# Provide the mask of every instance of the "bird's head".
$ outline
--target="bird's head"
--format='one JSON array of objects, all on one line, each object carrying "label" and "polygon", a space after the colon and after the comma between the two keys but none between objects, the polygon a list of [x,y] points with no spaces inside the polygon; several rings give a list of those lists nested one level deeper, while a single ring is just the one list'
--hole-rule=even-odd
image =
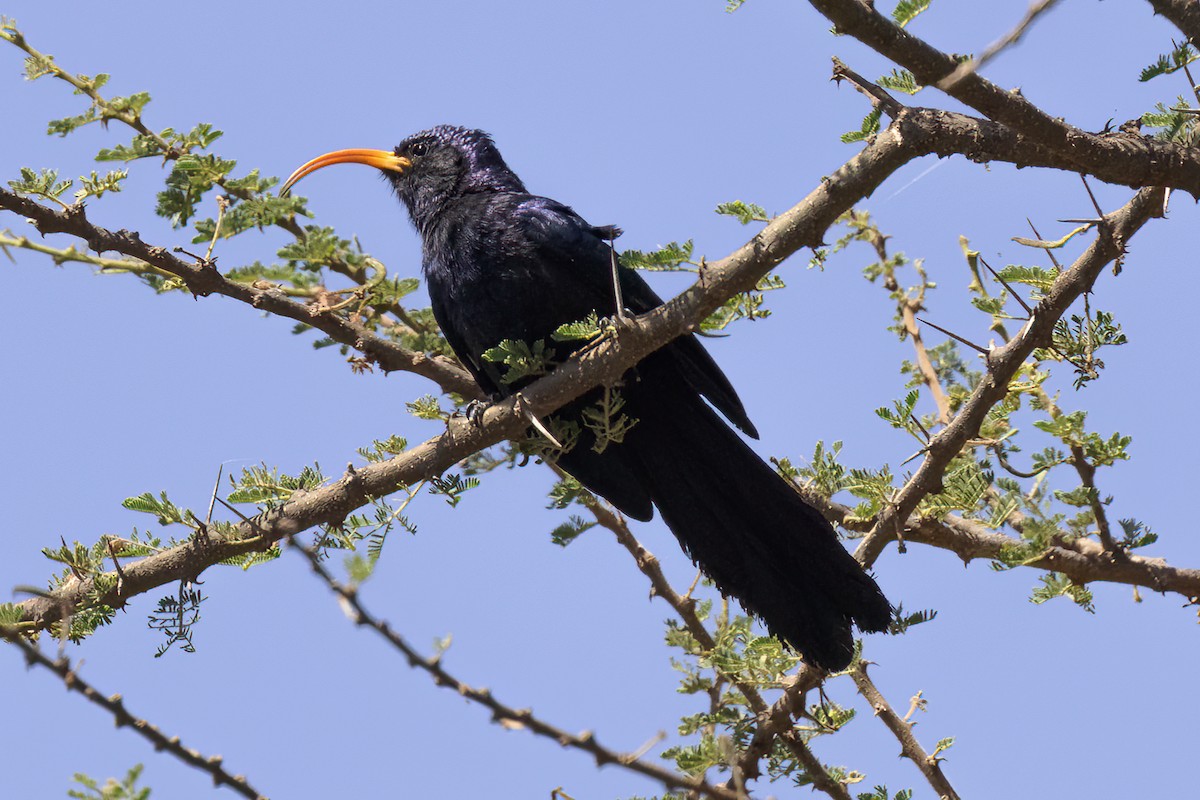
[{"label": "bird's head", "polygon": [[320,168],[340,163],[357,163],[375,167],[381,171],[408,209],[415,224],[422,230],[451,202],[466,194],[491,191],[524,192],[525,188],[519,178],[508,168],[490,136],[482,131],[447,125],[442,125],[409,136],[392,151],[367,149],[349,149],[330,152],[309,161],[297,169],[282,186],[281,195],[285,195],[297,181]]}]

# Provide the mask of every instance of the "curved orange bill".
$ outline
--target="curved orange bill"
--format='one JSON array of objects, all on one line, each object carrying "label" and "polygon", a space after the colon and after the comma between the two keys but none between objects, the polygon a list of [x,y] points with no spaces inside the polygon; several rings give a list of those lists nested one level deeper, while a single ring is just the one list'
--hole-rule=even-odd
[{"label": "curved orange bill", "polygon": [[411,162],[406,158],[397,155],[390,150],[360,149],[347,149],[330,152],[308,161],[292,173],[284,183],[279,194],[280,198],[286,196],[294,184],[307,175],[326,166],[343,163],[358,163],[389,171],[400,172],[411,166]]}]

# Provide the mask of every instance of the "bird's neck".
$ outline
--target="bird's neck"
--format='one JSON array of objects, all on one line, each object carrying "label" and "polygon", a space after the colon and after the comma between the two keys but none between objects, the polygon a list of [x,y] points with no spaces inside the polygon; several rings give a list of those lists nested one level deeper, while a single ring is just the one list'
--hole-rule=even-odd
[{"label": "bird's neck", "polygon": [[475,199],[482,195],[517,193],[526,193],[525,186],[517,176],[502,164],[496,165],[477,165],[462,175],[452,185],[448,182],[442,185],[431,182],[423,183],[414,194],[404,198],[414,224],[423,236],[427,235],[448,216],[453,216],[453,209],[469,199]]}]

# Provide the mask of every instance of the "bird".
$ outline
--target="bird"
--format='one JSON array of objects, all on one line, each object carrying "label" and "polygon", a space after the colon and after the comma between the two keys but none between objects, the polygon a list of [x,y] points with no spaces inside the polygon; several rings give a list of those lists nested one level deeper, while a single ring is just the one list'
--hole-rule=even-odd
[{"label": "bird", "polygon": [[[628,372],[617,388],[629,426],[620,442],[601,437],[579,419],[605,396],[599,388],[559,410],[558,419],[576,421],[574,445],[557,457],[558,466],[631,519],[648,521],[656,509],[683,549],[724,595],[731,596],[809,663],[831,672],[847,668],[854,657],[852,624],[865,633],[886,631],[893,609],[876,582],[842,545],[831,524],[773,469],[767,465],[729,424],[755,440],[759,436],[733,386],[694,334],[688,334],[653,352]],[[663,302],[638,272],[615,263],[612,241],[621,231],[613,226],[593,226],[566,204],[531,193],[504,160],[490,135],[480,130],[442,124],[406,137],[394,150],[350,149],[330,152],[304,163],[285,181],[281,195],[310,173],[337,163],[358,163],[379,169],[407,211],[422,241],[423,271],[435,319],[449,345],[486,395],[495,400],[512,395],[530,379],[510,381],[505,366],[483,355],[504,341],[552,343],[552,335],[563,324],[625,312],[646,313]],[[553,342],[555,357],[564,357],[583,344]]]}]

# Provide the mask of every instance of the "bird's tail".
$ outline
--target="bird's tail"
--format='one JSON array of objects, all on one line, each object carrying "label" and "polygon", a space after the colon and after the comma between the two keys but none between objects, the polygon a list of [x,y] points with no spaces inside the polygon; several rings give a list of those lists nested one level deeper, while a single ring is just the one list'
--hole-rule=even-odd
[{"label": "bird's tail", "polygon": [[627,413],[640,420],[626,437],[624,448],[640,462],[654,503],[684,549],[724,593],[737,597],[748,610],[761,618],[771,632],[790,644],[809,661],[831,671],[847,667],[853,655],[852,622],[864,631],[884,631],[889,624],[892,608],[878,586],[842,546],[829,522],[810,506],[729,427],[701,398],[675,380],[655,380],[653,371],[647,370]]}]

